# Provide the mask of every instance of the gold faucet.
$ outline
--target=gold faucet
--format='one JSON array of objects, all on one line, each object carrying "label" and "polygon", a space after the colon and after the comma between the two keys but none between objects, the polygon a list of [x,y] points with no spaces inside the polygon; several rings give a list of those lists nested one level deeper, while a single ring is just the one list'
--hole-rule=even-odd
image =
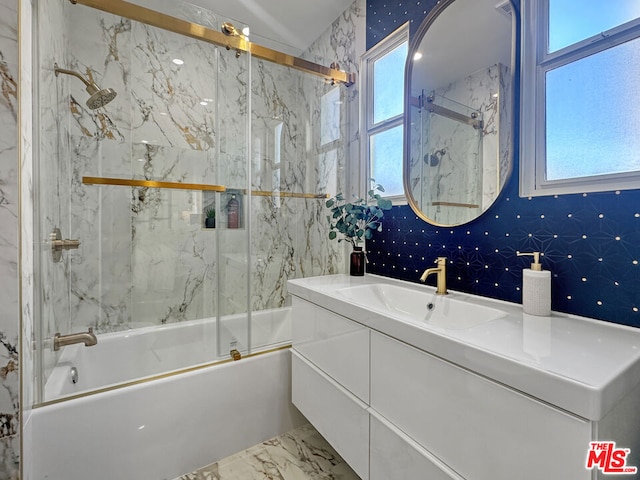
[{"label": "gold faucet", "polygon": [[57,333],[54,336],[53,347],[54,351],[58,351],[62,347],[73,344],[80,343],[84,343],[87,347],[96,345],[98,341],[96,336],[93,332],[93,328],[89,326],[88,332],[83,332],[64,335]]},{"label": "gold faucet", "polygon": [[428,276],[434,273],[438,274],[437,275],[437,285],[436,294],[441,295],[447,295],[446,278],[446,257],[438,257],[435,261],[438,267],[426,269],[420,278],[420,282],[425,282]]}]

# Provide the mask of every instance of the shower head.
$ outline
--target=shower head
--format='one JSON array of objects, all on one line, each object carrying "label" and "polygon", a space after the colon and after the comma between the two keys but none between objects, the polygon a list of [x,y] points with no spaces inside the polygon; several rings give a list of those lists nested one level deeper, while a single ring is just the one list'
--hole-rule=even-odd
[{"label": "shower head", "polygon": [[446,152],[446,149],[442,148],[444,149],[437,150],[433,153],[429,155],[430,154],[426,154],[423,159],[425,163],[432,167],[439,165],[440,161]]},{"label": "shower head", "polygon": [[57,76],[61,73],[77,77],[85,84],[87,93],[89,93],[90,97],[86,102],[87,107],[93,110],[104,106],[113,100],[117,96],[117,92],[110,88],[101,89],[95,82],[89,81],[80,74],[75,71],[59,68],[57,64],[54,64],[55,70],[55,75]]},{"label": "shower head", "polygon": [[[110,102],[117,96],[117,92],[110,88],[100,89],[94,82],[91,86],[91,88],[94,92],[86,102],[86,104],[90,109],[94,110],[98,108],[102,107]],[[87,87],[87,91],[89,91],[89,87]]]}]

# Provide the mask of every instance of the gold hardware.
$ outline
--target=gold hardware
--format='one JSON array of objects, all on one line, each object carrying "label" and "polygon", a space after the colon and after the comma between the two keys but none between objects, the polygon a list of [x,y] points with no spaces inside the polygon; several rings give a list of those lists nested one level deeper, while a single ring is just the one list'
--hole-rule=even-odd
[{"label": "gold hardware", "polygon": [[138,5],[119,0],[75,0],[80,4],[146,24],[223,47],[228,47],[243,52],[250,52],[252,56],[258,58],[289,67],[322,77],[326,79],[344,83],[348,87],[356,82],[356,74],[345,72],[327,67],[265,47],[250,42],[241,35],[237,36],[230,36],[195,23],[188,22]]},{"label": "gold hardware", "polygon": [[436,201],[431,203],[431,205],[436,206],[448,206],[453,207],[474,208],[480,208],[480,204],[471,204],[454,202],[440,201]]},{"label": "gold hardware", "polygon": [[75,249],[79,248],[80,244],[79,240],[62,239],[61,230],[57,227],[55,227],[50,234],[50,239],[53,262],[58,263],[61,259],[62,254],[62,250],[66,250]]},{"label": "gold hardware", "polygon": [[89,326],[88,332],[83,332],[64,335],[57,333],[54,335],[53,348],[54,351],[58,351],[62,347],[73,344],[80,343],[84,343],[87,347],[96,345],[98,341],[97,338],[93,332],[93,328]]},{"label": "gold hardware", "polygon": [[301,193],[287,192],[265,191],[252,191],[251,194],[255,196],[277,196],[289,198],[300,198],[317,199],[321,199],[330,198],[330,194],[313,194]]},{"label": "gold hardware", "polygon": [[175,189],[192,190],[213,191],[222,192],[226,191],[226,187],[219,185],[198,184],[188,183],[143,180],[97,177],[82,177],[82,183],[85,184],[106,185],[125,186],[135,186],[153,188],[160,188]]},{"label": "gold hardware", "polygon": [[[221,185],[197,184],[177,182],[173,182],[127,179],[82,176],[82,183],[88,185],[135,186],[153,188],[157,188],[178,189],[225,192],[227,188]],[[320,199],[330,198],[330,194],[315,194],[288,192],[268,191],[262,191],[254,190],[250,193],[255,196],[278,196],[288,198],[297,198]],[[246,190],[242,189],[239,191],[246,194]]]},{"label": "gold hardware", "polygon": [[231,358],[235,361],[240,360],[242,357],[241,353],[236,349],[232,349],[231,351],[230,349],[230,354]]},{"label": "gold hardware", "polygon": [[[127,179],[82,176],[82,183],[88,185],[103,185],[126,186],[136,186],[152,188],[162,188],[191,190],[212,191],[225,192],[227,188],[221,185],[197,184],[173,182]],[[330,198],[330,194],[315,194],[288,192],[268,191],[262,191],[254,190],[250,193],[255,196],[277,196],[289,198],[297,198],[320,199]],[[240,193],[246,193],[246,190],[240,189]]]},{"label": "gold hardware", "polygon": [[435,268],[430,268],[424,271],[424,272],[420,279],[421,282],[425,282],[428,276],[434,273],[437,274],[437,285],[436,294],[441,295],[447,295],[446,278],[446,257],[438,257],[435,262],[438,266]]}]

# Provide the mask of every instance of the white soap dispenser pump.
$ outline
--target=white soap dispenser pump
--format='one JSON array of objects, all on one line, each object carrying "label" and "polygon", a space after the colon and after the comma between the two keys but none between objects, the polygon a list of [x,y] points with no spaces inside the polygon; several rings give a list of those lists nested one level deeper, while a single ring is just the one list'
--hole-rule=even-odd
[{"label": "white soap dispenser pump", "polygon": [[516,252],[517,256],[534,256],[534,261],[529,269],[523,269],[522,302],[524,313],[540,316],[549,316],[551,312],[551,272],[543,270],[540,261],[540,252],[536,252],[526,253]]}]

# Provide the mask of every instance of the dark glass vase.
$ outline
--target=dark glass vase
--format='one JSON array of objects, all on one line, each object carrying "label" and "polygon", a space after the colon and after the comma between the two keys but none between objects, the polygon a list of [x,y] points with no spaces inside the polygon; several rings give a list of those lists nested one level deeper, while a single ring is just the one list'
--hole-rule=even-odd
[{"label": "dark glass vase", "polygon": [[362,247],[354,247],[354,251],[350,254],[350,276],[363,276],[365,272],[365,255],[363,251]]}]

